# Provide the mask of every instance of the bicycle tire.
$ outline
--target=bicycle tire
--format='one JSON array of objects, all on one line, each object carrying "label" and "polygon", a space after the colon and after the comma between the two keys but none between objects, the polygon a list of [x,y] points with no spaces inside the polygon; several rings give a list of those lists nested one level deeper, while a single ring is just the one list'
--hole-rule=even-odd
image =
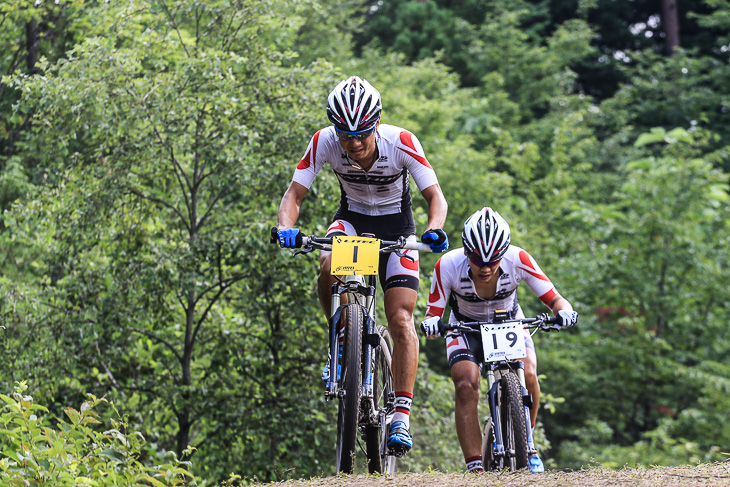
[{"label": "bicycle tire", "polygon": [[[380,346],[375,348],[375,356],[373,372],[373,381],[374,403],[377,412],[386,408],[389,395],[394,395],[394,382],[392,374],[392,342],[388,329],[378,325],[378,333],[381,337]],[[396,456],[386,454],[381,456],[382,446],[386,439],[387,428],[381,428],[380,424],[374,425],[370,424],[365,426],[366,453],[368,461],[368,470],[369,474],[380,473],[395,473]]]},{"label": "bicycle tire", "polygon": [[482,455],[483,467],[485,471],[499,470],[494,454],[494,429],[492,423],[492,418],[490,416],[485,420],[482,432]]},{"label": "bicycle tire", "polygon": [[362,379],[361,365],[362,347],[362,331],[364,318],[362,308],[356,304],[348,304],[343,311],[343,318],[345,322],[345,335],[341,368],[340,387],[344,394],[339,400],[338,411],[336,461],[337,473],[353,474],[358,426],[360,395]]},{"label": "bicycle tire", "polygon": [[502,377],[502,395],[500,405],[501,418],[505,447],[506,451],[514,451],[514,455],[510,455],[510,470],[518,470],[528,466],[528,456],[526,422],[520,382],[516,374],[512,372],[505,372]]}]

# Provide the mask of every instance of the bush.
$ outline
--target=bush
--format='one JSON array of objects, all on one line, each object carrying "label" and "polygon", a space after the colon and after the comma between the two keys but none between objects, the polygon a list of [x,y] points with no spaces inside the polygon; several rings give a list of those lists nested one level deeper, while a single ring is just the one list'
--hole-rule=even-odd
[{"label": "bush", "polygon": [[[140,460],[145,441],[139,432],[125,433],[127,425],[123,420],[112,420],[112,429],[103,428],[94,409],[107,400],[89,395],[79,410],[69,407],[64,410],[69,421],[58,419],[58,429],[47,427],[37,413],[49,411],[44,407],[33,403],[33,397],[24,394],[28,387],[25,382],[16,383],[15,392],[10,396],[0,394],[0,399],[5,403],[0,416],[0,485],[78,486],[103,486],[110,485],[123,486],[140,485],[159,486],[198,485],[186,469],[190,467],[187,462],[181,462],[173,455],[172,462],[153,466],[144,466]],[[112,402],[116,417],[120,417]]]}]

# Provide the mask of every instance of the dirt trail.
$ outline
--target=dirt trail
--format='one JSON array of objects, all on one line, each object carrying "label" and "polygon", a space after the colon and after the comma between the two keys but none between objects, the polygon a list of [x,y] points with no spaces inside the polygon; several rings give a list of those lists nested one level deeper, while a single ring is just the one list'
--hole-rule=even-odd
[{"label": "dirt trail", "polygon": [[730,461],[716,463],[682,467],[628,468],[619,470],[591,469],[569,472],[550,471],[543,474],[531,474],[525,471],[509,473],[489,473],[478,475],[442,473],[438,472],[418,473],[401,473],[391,476],[348,476],[320,478],[257,485],[296,487],[332,486],[373,487],[466,487],[478,486],[521,487],[619,486],[634,487],[717,486],[730,486]]}]

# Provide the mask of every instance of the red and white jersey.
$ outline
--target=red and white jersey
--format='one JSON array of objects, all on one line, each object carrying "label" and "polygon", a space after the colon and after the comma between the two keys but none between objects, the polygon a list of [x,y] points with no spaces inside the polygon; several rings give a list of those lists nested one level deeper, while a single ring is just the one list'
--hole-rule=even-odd
[{"label": "red and white jersey", "polygon": [[340,182],[343,193],[341,206],[350,211],[371,216],[394,214],[410,209],[410,198],[409,175],[411,175],[420,191],[438,183],[436,175],[426,158],[420,143],[414,134],[404,129],[391,125],[381,124],[376,132],[378,153],[378,158],[367,172],[350,160],[340,143],[333,126],[318,131],[311,140],[304,156],[295,170],[293,180],[309,189],[318,172],[328,163],[333,169]]},{"label": "red and white jersey", "polygon": [[470,265],[462,247],[447,253],[438,260],[435,266],[428,303],[427,314],[443,317],[447,302],[453,307],[448,322],[460,321],[454,314],[459,314],[466,318],[481,321],[488,321],[494,318],[495,310],[510,310],[512,318],[523,318],[524,314],[517,300],[516,290],[521,281],[525,280],[534,293],[547,305],[557,294],[556,289],[528,252],[511,244],[500,264],[498,281],[495,295],[489,299],[482,298],[477,294],[474,283],[470,275]]}]

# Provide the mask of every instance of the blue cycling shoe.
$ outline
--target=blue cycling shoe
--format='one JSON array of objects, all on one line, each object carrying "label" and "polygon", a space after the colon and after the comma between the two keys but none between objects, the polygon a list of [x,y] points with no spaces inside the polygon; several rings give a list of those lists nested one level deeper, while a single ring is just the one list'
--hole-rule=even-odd
[{"label": "blue cycling shoe", "polygon": [[[329,375],[330,377],[329,371],[330,363],[329,358],[325,364],[322,374],[322,379],[325,383],[326,387],[329,387]],[[339,357],[339,361],[337,369],[337,381],[339,381],[341,377],[341,373],[342,351],[342,347],[340,347],[338,357]]]},{"label": "blue cycling shoe", "polygon": [[[323,369],[322,376],[322,380],[326,383],[324,384],[329,385],[329,379],[330,375],[329,370],[330,365],[328,360]],[[341,366],[342,365],[338,364],[337,371],[337,381],[339,381],[341,377]]]},{"label": "blue cycling shoe", "polygon": [[541,473],[545,472],[543,463],[537,454],[530,455],[528,462],[528,467],[531,473]]},{"label": "blue cycling shoe", "polygon": [[389,450],[400,456],[408,452],[412,447],[412,437],[403,421],[394,421],[390,426],[388,439],[386,443]]}]

